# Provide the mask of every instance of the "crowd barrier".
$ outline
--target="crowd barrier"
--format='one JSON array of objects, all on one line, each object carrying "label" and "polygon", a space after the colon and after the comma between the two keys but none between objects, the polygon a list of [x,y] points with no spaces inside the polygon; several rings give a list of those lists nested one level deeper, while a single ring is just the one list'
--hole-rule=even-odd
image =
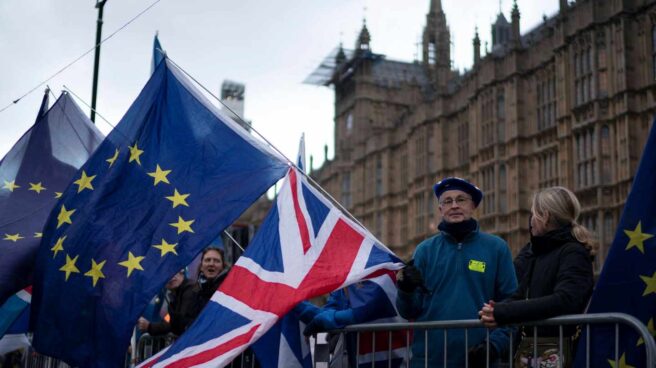
[{"label": "crowd barrier", "polygon": [[[603,314],[587,314],[563,316],[540,321],[523,323],[524,329],[529,340],[535,341],[539,339],[538,328],[552,326],[558,329],[558,354],[562,355],[564,342],[566,338],[564,331],[566,326],[579,326],[582,336],[586,337],[586,345],[576,353],[584,355],[584,367],[591,368],[591,357],[598,353],[590,343],[591,326],[609,326],[612,332],[613,350],[611,351],[615,367],[621,367],[620,340],[620,328],[630,328],[642,338],[645,351],[645,361],[632,364],[649,368],[656,368],[656,343],[653,336],[645,325],[634,317],[619,313],[605,313]],[[467,346],[468,330],[484,328],[480,320],[455,320],[449,321],[368,324],[352,325],[340,330],[331,331],[332,334],[355,336],[357,342],[355,356],[360,356],[359,346],[361,335],[372,339],[369,348],[376,352],[375,345],[381,341],[380,334],[389,342],[387,351],[379,352],[375,359],[371,359],[365,366],[376,367],[398,367],[398,360],[394,361],[391,340],[393,331],[405,331],[405,358],[401,366],[407,366],[411,358],[410,351],[411,339],[423,338],[427,340],[425,356],[428,356],[428,350],[441,349],[444,359],[443,367],[448,367],[447,359],[450,354],[464,354],[465,368],[481,368],[470,365],[467,356],[467,349],[463,347],[462,352],[449,352],[446,346],[430,346],[428,330],[442,330],[446,341],[451,330],[463,330]],[[326,342],[311,339],[316,342],[310,347],[314,352],[313,367],[349,367],[346,349],[339,353],[329,352]],[[173,335],[156,337],[145,334],[138,340],[135,361],[126,360],[126,367],[144,360],[171,344],[174,339]],[[41,355],[29,349],[25,355],[24,368],[68,368],[68,365],[56,359]],[[506,355],[501,359],[502,363],[493,365],[489,358],[489,342],[486,347],[487,356],[485,367],[514,368],[515,347],[511,344]],[[250,349],[228,366],[234,368],[254,368],[259,366]],[[428,361],[419,362],[420,366],[428,367]],[[564,367],[569,367],[572,362],[565,362]],[[533,356],[538,356],[537,348],[535,348]],[[540,368],[537,363],[528,365]],[[490,330],[485,330],[488,337]],[[560,363],[564,358],[560,355]],[[414,330],[414,336],[409,332]]]},{"label": "crowd barrier", "polygon": [[[382,333],[390,342],[387,351],[376,359],[370,361],[370,367],[393,367],[391,336],[394,331],[406,330],[406,352],[405,361],[402,366],[406,366],[411,359],[410,349],[411,339],[426,339],[424,356],[428,357],[430,352],[441,349],[444,361],[440,366],[448,367],[447,360],[450,354],[463,354],[465,368],[473,367],[469,364],[467,353],[468,337],[468,330],[483,328],[483,324],[478,320],[453,320],[446,321],[368,324],[352,325],[342,329],[330,332],[342,334],[351,333],[356,335],[357,343],[355,356],[360,356],[360,336],[365,333],[371,335],[372,350],[376,351],[375,344],[381,340],[375,336]],[[585,348],[576,354],[585,354],[583,367],[590,368],[593,354],[598,353],[590,343],[590,336],[591,326],[611,326],[613,346],[612,356],[614,360],[615,367],[620,367],[621,354],[619,350],[620,330],[621,326],[632,329],[643,339],[645,354],[645,362],[632,362],[635,364],[649,368],[656,368],[656,344],[652,335],[644,324],[630,315],[619,313],[568,315],[540,321],[523,323],[524,331],[528,331],[526,338],[533,342],[533,356],[539,356],[535,342],[539,339],[537,328],[551,326],[558,329],[560,335],[557,337],[559,361],[563,362],[562,353],[566,337],[563,331],[566,326],[579,326],[581,334],[586,337]],[[494,364],[490,360],[489,352],[490,346],[488,341],[486,345],[486,368],[495,367],[514,367],[515,346],[510,344],[507,355],[500,357],[500,364]],[[446,343],[449,332],[455,330],[464,330],[465,345],[461,352],[449,352]],[[442,346],[430,346],[429,335],[430,330],[443,330],[445,344]],[[343,362],[346,358],[331,355],[331,361]],[[538,368],[545,367],[534,361],[527,366]],[[428,360],[419,363],[420,366],[429,367]],[[572,362],[565,362],[564,367],[570,367]],[[488,328],[485,333],[489,337],[490,330]],[[368,366],[360,362],[359,367]],[[413,366],[417,366],[417,362],[412,362]],[[414,331],[412,338],[410,330]],[[512,336],[511,341],[516,337]],[[559,365],[554,367],[563,367]]]}]

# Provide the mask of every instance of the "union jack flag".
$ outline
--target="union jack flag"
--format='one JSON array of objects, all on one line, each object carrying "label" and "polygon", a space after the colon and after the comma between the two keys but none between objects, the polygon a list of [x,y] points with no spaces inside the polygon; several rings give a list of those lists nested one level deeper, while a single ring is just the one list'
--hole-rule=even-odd
[{"label": "union jack flag", "polygon": [[349,285],[364,279],[375,277],[385,272],[402,268],[403,264],[392,252],[378,242],[372,234],[348,218],[308,183],[304,176],[291,167],[275,203],[250,245],[193,325],[170,348],[142,364],[143,367],[184,367],[225,366],[261,336],[299,302]]}]

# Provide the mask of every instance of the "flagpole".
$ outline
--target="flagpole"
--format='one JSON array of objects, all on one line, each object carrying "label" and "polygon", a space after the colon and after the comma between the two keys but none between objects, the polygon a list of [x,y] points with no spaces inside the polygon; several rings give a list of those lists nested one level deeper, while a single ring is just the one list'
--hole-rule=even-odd
[{"label": "flagpole", "polygon": [[95,112],[97,96],[98,79],[99,69],[100,50],[101,44],[101,39],[103,20],[103,14],[104,6],[107,0],[96,0],[96,8],[98,8],[98,14],[96,36],[94,66],[94,70],[92,91],[91,112],[90,116],[90,120],[95,123]]}]

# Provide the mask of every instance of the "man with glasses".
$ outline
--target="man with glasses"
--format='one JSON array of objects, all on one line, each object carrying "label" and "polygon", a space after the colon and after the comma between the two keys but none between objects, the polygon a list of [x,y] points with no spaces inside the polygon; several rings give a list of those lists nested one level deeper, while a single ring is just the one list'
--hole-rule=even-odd
[{"label": "man with glasses", "polygon": [[[482,191],[465,179],[450,177],[437,183],[433,188],[438,201],[442,220],[438,227],[439,233],[425,240],[416,247],[413,260],[399,273],[397,307],[404,318],[418,322],[449,320],[477,319],[479,311],[484,303],[503,300],[513,294],[517,285],[511,254],[505,241],[498,237],[479,230],[478,222],[471,216],[484,197]],[[427,360],[427,366],[444,367],[445,357],[449,367],[485,367],[489,357],[490,366],[494,365],[495,359],[509,348],[509,329],[501,328],[490,331],[488,355],[485,328],[467,330],[457,329],[447,330],[445,353],[445,330],[429,330],[427,335],[421,330],[415,330],[412,346],[413,357],[411,367],[423,367]]]}]

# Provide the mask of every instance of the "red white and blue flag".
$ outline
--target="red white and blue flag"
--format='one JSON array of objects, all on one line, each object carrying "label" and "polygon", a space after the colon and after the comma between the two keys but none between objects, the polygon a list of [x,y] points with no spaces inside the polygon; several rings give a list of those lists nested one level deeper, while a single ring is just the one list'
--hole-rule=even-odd
[{"label": "red white and blue flag", "polygon": [[364,279],[375,277],[386,271],[400,269],[404,265],[394,254],[381,244],[365,229],[349,219],[309,184],[304,176],[291,167],[274,205],[252,242],[193,325],[167,350],[143,363],[142,367],[220,367],[225,366],[261,336],[299,302],[349,285]]},{"label": "red white and blue flag", "polygon": [[[396,278],[394,272],[387,272],[379,276],[365,282],[352,285],[348,287],[348,297],[351,308],[365,308],[368,315],[373,316],[369,323],[406,323],[407,321],[399,315],[395,303],[397,295]],[[358,357],[358,367],[371,367],[374,360],[374,367],[398,367],[407,365],[410,355],[409,348],[412,336],[410,331],[404,330],[390,332],[379,332],[375,334],[368,332],[361,333],[359,338]]]}]

